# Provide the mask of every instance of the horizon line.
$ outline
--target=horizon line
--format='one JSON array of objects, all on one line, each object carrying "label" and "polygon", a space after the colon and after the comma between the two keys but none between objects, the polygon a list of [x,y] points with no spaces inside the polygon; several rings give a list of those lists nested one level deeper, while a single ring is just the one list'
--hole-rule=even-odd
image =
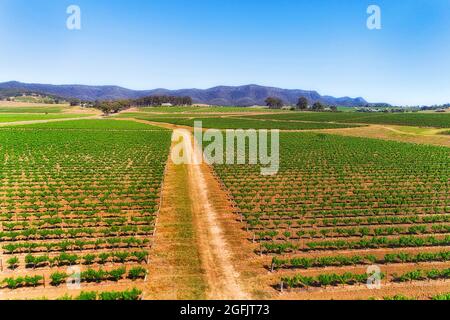
[{"label": "horizon line", "polygon": [[356,96],[351,96],[347,95],[341,96],[335,96],[327,94],[322,94],[320,90],[314,89],[285,88],[281,86],[271,85],[266,85],[254,83],[251,83],[236,85],[218,84],[218,85],[200,88],[200,87],[169,88],[165,87],[158,87],[150,89],[134,89],[130,87],[122,85],[112,84],[93,84],[71,83],[56,83],[27,82],[16,80],[1,81],[0,84],[11,83],[15,83],[33,85],[39,85],[62,86],[76,86],[99,87],[116,87],[128,90],[144,92],[144,91],[165,90],[173,91],[184,90],[207,90],[216,88],[221,87],[229,87],[233,88],[249,86],[256,86],[260,87],[277,89],[286,90],[296,90],[308,92],[316,93],[323,97],[343,98],[358,99],[360,98],[371,104],[376,104],[376,103],[393,105],[389,102],[370,102],[364,97],[360,95]]}]

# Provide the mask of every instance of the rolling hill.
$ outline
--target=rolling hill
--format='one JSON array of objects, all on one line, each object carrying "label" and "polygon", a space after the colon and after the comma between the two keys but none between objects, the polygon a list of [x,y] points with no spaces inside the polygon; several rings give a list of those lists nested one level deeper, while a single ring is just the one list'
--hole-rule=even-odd
[{"label": "rolling hill", "polygon": [[293,89],[284,89],[280,88],[255,85],[234,86],[219,86],[207,89],[191,89],[171,90],[165,89],[143,90],[133,90],[117,86],[62,85],[38,84],[23,83],[15,81],[0,83],[0,91],[18,91],[35,92],[62,97],[67,99],[74,98],[90,101],[99,100],[132,99],[153,95],[189,96],[193,99],[194,103],[199,103],[212,105],[233,106],[241,106],[264,105],[264,101],[267,97],[271,96],[279,98],[288,104],[295,104],[300,96],[306,97],[311,103],[320,102],[330,105],[345,106],[363,106],[369,103],[361,97],[355,98],[345,97],[337,98],[325,95],[320,95],[317,91],[312,91]]}]

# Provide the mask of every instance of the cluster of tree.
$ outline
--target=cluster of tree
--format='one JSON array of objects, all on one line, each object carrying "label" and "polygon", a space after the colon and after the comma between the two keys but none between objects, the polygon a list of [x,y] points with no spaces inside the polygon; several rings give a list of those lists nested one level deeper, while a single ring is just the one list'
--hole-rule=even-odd
[{"label": "cluster of tree", "polygon": [[381,108],[369,107],[365,107],[363,108],[357,108],[356,111],[362,113],[416,113],[422,110],[434,110],[437,112],[445,112],[445,109],[440,108],[438,109],[426,109],[419,107],[397,107]]},{"label": "cluster of tree", "polygon": [[95,108],[100,110],[105,114],[117,113],[123,110],[125,110],[131,107],[132,107],[132,100],[115,100],[111,101],[96,101],[93,106]]},{"label": "cluster of tree", "polygon": [[450,104],[445,104],[441,105],[426,106],[422,106],[420,109],[424,111],[427,110],[431,111],[432,110],[436,111],[443,110],[450,108]]},{"label": "cluster of tree", "polygon": [[304,97],[300,97],[296,106],[298,108],[296,109],[303,110],[307,110],[309,108],[309,104],[308,99]]},{"label": "cluster of tree", "polygon": [[390,108],[388,109],[384,109],[383,112],[386,113],[404,113],[408,111],[407,109],[403,108]]},{"label": "cluster of tree", "polygon": [[[360,108],[356,109],[357,112],[364,113],[404,113],[409,111],[406,109],[384,108],[366,107],[362,108]],[[410,110],[412,112],[416,112],[418,111]]]},{"label": "cluster of tree", "polygon": [[384,103],[370,103],[372,104],[367,104],[364,106],[362,107],[369,108],[388,108],[392,107],[391,105]]},{"label": "cluster of tree", "polygon": [[187,96],[183,97],[167,96],[147,96],[149,97],[145,97],[137,99],[132,101],[133,106],[141,107],[154,106],[160,106],[164,104],[170,104],[176,106],[189,106],[193,104],[192,98]]},{"label": "cluster of tree", "polygon": [[318,101],[318,102],[313,103],[312,107],[311,105],[310,107],[309,102],[306,97],[300,97],[296,106],[298,110],[309,110],[319,112],[328,111],[337,112],[338,110],[337,106],[330,105],[326,105]]},{"label": "cluster of tree", "polygon": [[77,99],[70,100],[70,104],[73,106],[80,105],[84,107],[92,107],[101,110],[105,114],[117,113],[124,110],[128,109],[132,107],[145,107],[160,106],[165,104],[169,104],[175,106],[189,106],[193,103],[191,97],[161,96],[150,96],[141,98],[137,99],[115,100],[95,101],[94,103],[90,102],[83,102]]},{"label": "cluster of tree", "polygon": [[275,97],[268,97],[265,101],[266,105],[271,109],[281,109],[284,105],[284,104],[283,100],[280,99]]},{"label": "cluster of tree", "polygon": [[80,106],[82,103],[83,102],[79,99],[71,99],[69,100],[70,106]]},{"label": "cluster of tree", "polygon": [[[336,106],[327,106],[320,102],[315,102],[311,107],[307,98],[303,96],[299,98],[297,103],[295,107],[297,110],[301,110],[305,111],[308,110],[320,112],[329,110],[335,112],[338,110]],[[280,109],[284,106],[284,102],[280,99],[275,97],[270,97],[265,100],[267,106],[272,109]]]}]

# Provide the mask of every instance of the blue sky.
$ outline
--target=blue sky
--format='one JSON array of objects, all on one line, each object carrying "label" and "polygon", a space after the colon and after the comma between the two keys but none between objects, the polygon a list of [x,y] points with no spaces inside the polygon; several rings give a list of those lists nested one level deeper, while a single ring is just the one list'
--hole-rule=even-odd
[{"label": "blue sky", "polygon": [[[59,84],[115,84],[135,89],[211,87],[217,85],[237,85],[253,83],[280,87],[316,90],[323,94],[338,96],[361,96],[373,102],[384,101],[396,104],[433,104],[450,102],[450,0],[316,0],[312,1],[292,0],[128,0],[0,0],[0,81],[16,80],[20,81]],[[72,32],[66,28],[66,8],[72,4],[80,5],[82,13],[82,30]],[[366,28],[367,7],[372,4],[379,5],[382,11],[382,30],[370,30]]]}]

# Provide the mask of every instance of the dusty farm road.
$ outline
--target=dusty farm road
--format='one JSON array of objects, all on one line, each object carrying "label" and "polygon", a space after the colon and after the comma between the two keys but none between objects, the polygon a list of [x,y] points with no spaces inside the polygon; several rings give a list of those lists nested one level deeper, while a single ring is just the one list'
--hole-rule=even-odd
[{"label": "dusty farm road", "polygon": [[[250,299],[251,295],[244,289],[240,279],[240,274],[233,265],[233,252],[224,234],[222,221],[224,211],[230,212],[230,208],[222,202],[226,198],[217,187],[212,193],[211,183],[218,183],[215,179],[207,164],[201,162],[202,153],[194,147],[194,140],[190,131],[170,125],[140,121],[139,122],[177,130],[178,137],[173,146],[181,142],[188,158],[195,160],[185,164],[175,164],[169,159],[163,190],[163,198],[156,229],[155,243],[152,263],[156,269],[150,277],[145,298],[160,299],[170,298],[226,300],[243,300]],[[165,288],[155,291],[155,283],[166,282]],[[219,198],[223,200],[218,202],[213,198]]]},{"label": "dusty farm road", "polygon": [[195,164],[201,162],[202,156],[202,151],[195,152],[193,146],[195,142],[190,132],[183,129],[182,137],[185,149],[192,157],[194,164],[187,164],[189,175],[189,182],[192,198],[192,203],[194,211],[198,215],[196,221],[198,233],[199,247],[203,265],[205,269],[208,286],[208,293],[207,295],[209,299],[237,299],[241,300],[249,298],[248,294],[244,292],[239,282],[239,275],[231,263],[231,253],[227,243],[224,238],[222,228],[218,221],[218,214],[210,200],[210,195],[206,181],[208,172],[205,168],[206,164]]}]

